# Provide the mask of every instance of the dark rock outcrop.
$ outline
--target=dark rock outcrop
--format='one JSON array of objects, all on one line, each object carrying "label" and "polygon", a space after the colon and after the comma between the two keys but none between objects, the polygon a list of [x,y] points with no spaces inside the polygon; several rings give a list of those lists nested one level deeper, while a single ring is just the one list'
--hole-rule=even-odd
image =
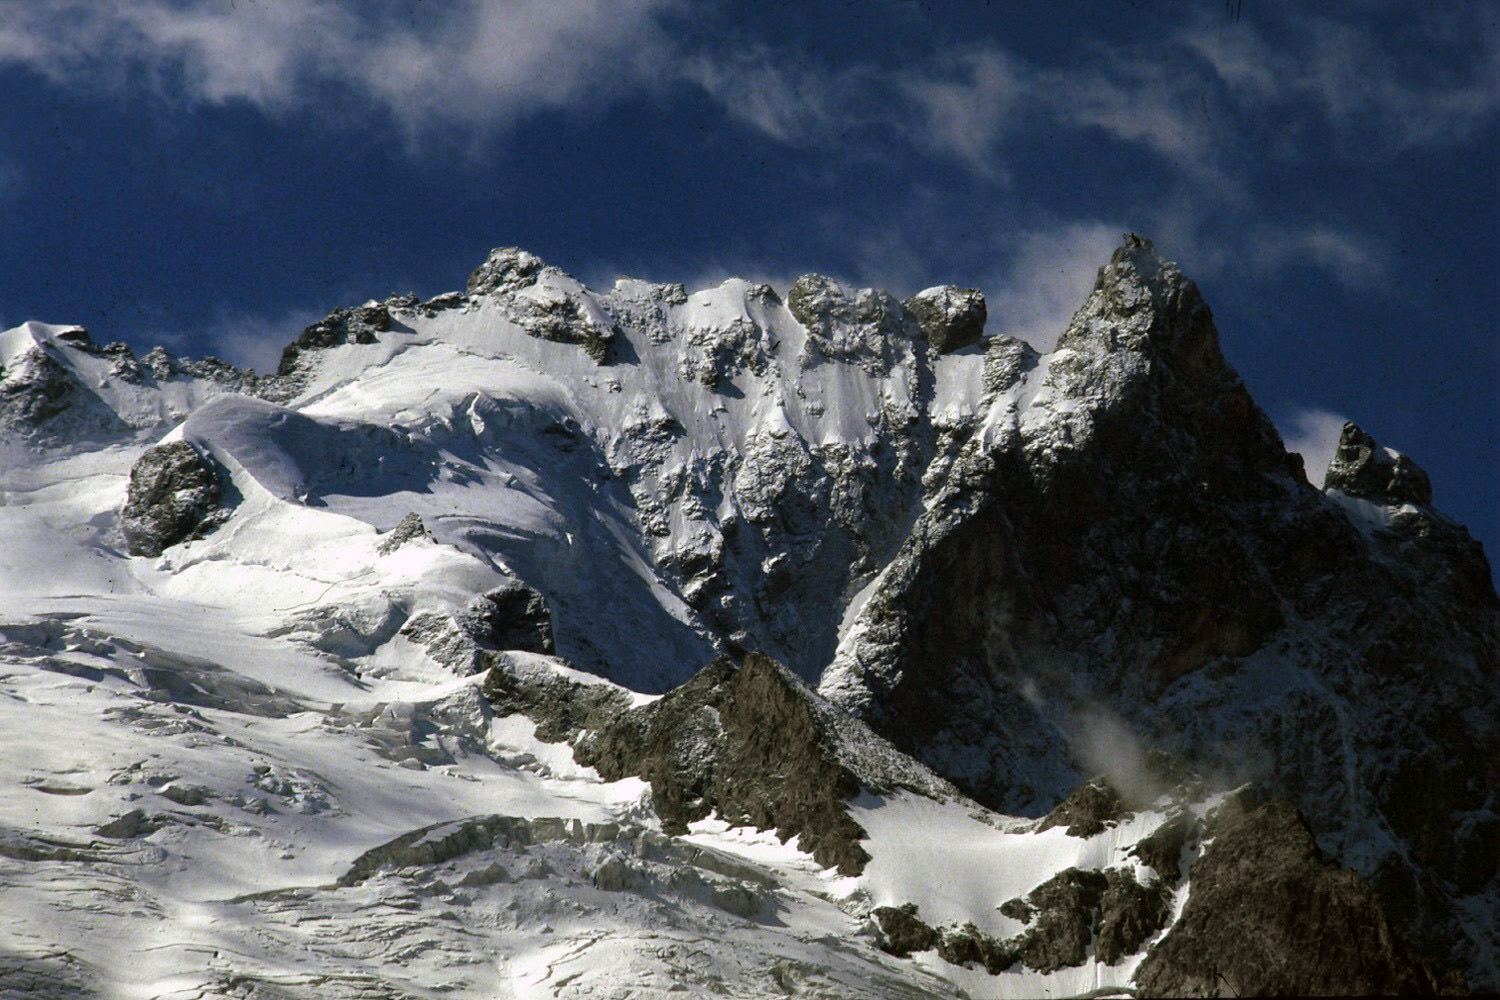
[{"label": "dark rock outcrop", "polygon": [[219,524],[228,513],[220,506],[223,493],[220,472],[215,462],[186,441],[175,441],[148,449],[133,466],[126,501],[121,511],[120,525],[129,553],[141,556],[158,556],[166,548],[192,538],[200,537]]},{"label": "dark rock outcrop", "polygon": [[916,319],[933,355],[942,355],[979,342],[988,316],[984,296],[976,289],[946,285],[922,290],[904,301],[903,307]]},{"label": "dark rock outcrop", "polygon": [[654,807],[668,833],[684,833],[689,823],[715,814],[732,824],[775,830],[783,840],[800,837],[800,847],[823,865],[856,875],[869,858],[860,843],[866,834],[849,816],[844,802],[865,788],[879,792],[906,786],[936,797],[952,793],[952,788],[889,748],[861,725],[842,718],[784,667],[753,652],[739,666],[726,657],[715,661],[685,683],[653,702],[632,709],[618,688],[530,677],[506,660],[496,661],[485,681],[484,692],[499,715],[521,712],[536,721],[542,739],[571,738],[576,759],[611,781],[634,775],[651,782]]},{"label": "dark rock outcrop", "polygon": [[1130,852],[1142,862],[1152,868],[1169,887],[1176,888],[1182,877],[1182,850],[1198,833],[1196,820],[1186,811],[1179,811],[1149,835],[1137,842]]},{"label": "dark rock outcrop", "polygon": [[281,376],[293,375],[298,371],[300,358],[308,352],[349,344],[372,344],[376,342],[376,334],[390,330],[393,322],[390,303],[370,302],[362,306],[337,309],[322,319],[304,329],[295,341],[283,349],[277,374]]},{"label": "dark rock outcrop", "polygon": [[263,376],[212,356],[196,359],[175,356],[158,345],[140,358],[138,364],[141,371],[160,383],[176,378],[198,379],[223,391],[269,397],[277,395],[280,389],[275,376]]},{"label": "dark rock outcrop", "polygon": [[959,965],[979,964],[991,975],[997,975],[1010,969],[1019,959],[1018,948],[1011,942],[1004,942],[981,932],[970,922],[958,928],[943,931],[936,949],[939,956],[949,962]]},{"label": "dark rock outcrop", "polygon": [[550,655],[555,652],[550,613],[544,597],[536,590],[517,580],[512,580],[481,595],[472,602],[462,618],[466,630],[484,648],[499,650],[516,650]]},{"label": "dark rock outcrop", "polygon": [[1131,873],[1114,867],[1105,871],[1106,887],[1099,900],[1100,918],[1097,928],[1095,944],[1097,959],[1105,965],[1115,965],[1123,959],[1138,952],[1146,942],[1164,928],[1171,914],[1170,892],[1167,883],[1154,881],[1142,885]]},{"label": "dark rock outcrop", "polygon": [[993,975],[1006,971],[1017,961],[1018,953],[1014,945],[982,933],[972,923],[956,928],[934,929],[917,917],[918,907],[908,903],[897,907],[878,907],[870,912],[877,929],[877,947],[896,957],[908,957],[914,952],[933,950],[946,961],[959,965],[977,964]]},{"label": "dark rock outcrop", "polygon": [[[129,429],[123,420],[96,395],[85,387],[74,373],[54,355],[55,346],[39,344],[17,354],[6,367],[0,367],[0,434],[45,446],[65,441],[116,435]],[[58,335],[62,343],[78,347],[89,334],[80,327],[64,331]],[[70,333],[76,336],[73,342],[65,339]]]},{"label": "dark rock outcrop", "polygon": [[1020,957],[1027,967],[1045,973],[1061,968],[1081,965],[1087,958],[1087,950],[1092,939],[1097,910],[1109,882],[1103,872],[1070,867],[1036,888],[1026,898],[1034,917],[1020,939]]},{"label": "dark rock outcrop", "polygon": [[688,823],[716,813],[733,824],[776,830],[783,839],[800,835],[802,847],[820,863],[854,875],[869,858],[859,843],[866,834],[848,815],[842,803],[860,791],[859,779],[840,763],[800,681],[767,658],[750,655],[739,669],[725,658],[715,662],[685,684],[652,703],[622,715],[613,725],[578,745],[578,758],[611,780],[633,774],[651,782],[655,807],[667,833],[685,832]]},{"label": "dark rock outcrop", "polygon": [[408,542],[430,537],[420,516],[414,512],[408,514],[377,544],[377,550],[382,554],[390,554]]},{"label": "dark rock outcrop", "polygon": [[167,822],[160,816],[152,816],[139,809],[133,809],[96,828],[95,833],[101,836],[113,839],[131,839],[152,834]]},{"label": "dark rock outcrop", "polygon": [[1041,356],[1032,346],[1017,338],[1005,335],[989,338],[985,345],[985,356],[982,374],[982,384],[986,396],[992,396],[1013,387],[1026,373],[1035,368]]},{"label": "dark rock outcrop", "polygon": [[508,657],[491,658],[483,686],[483,693],[497,716],[521,714],[536,723],[536,736],[545,742],[570,742],[583,731],[596,732],[614,724],[617,719],[631,711],[633,699],[627,690],[606,683],[590,684],[573,681],[551,670],[533,669]]},{"label": "dark rock outcrop", "polygon": [[1347,495],[1386,504],[1410,504],[1427,505],[1432,502],[1432,487],[1427,473],[1406,455],[1380,447],[1372,437],[1352,422],[1345,422],[1337,447],[1324,476],[1324,488],[1338,490]]},{"label": "dark rock outcrop", "polygon": [[1039,832],[1058,826],[1066,826],[1068,835],[1076,837],[1092,837],[1130,814],[1117,790],[1101,777],[1083,783],[1045,816],[1038,828]]},{"label": "dark rock outcrop", "polygon": [[1093,777],[1077,787],[1042,819],[1037,828],[1038,832],[1065,825],[1070,836],[1088,838],[1129,818],[1135,813],[1149,807],[1165,796],[1178,803],[1200,800],[1205,790],[1203,779],[1188,769],[1179,758],[1162,751],[1154,750],[1129,761],[1125,769]]},{"label": "dark rock outcrop", "polygon": [[492,249],[485,261],[471,273],[466,282],[466,293],[471,296],[487,295],[512,292],[534,285],[546,266],[542,260],[529,252],[513,247]]},{"label": "dark rock outcrop", "polygon": [[402,635],[425,648],[433,659],[466,676],[489,668],[498,652],[517,651],[550,655],[555,651],[550,611],[544,597],[537,591],[518,580],[512,579],[472,600],[464,610],[455,615],[432,611],[414,615],[399,629]]},{"label": "dark rock outcrop", "polygon": [[[850,628],[819,690],[984,803],[1002,811],[1036,815],[1094,766],[1096,719],[1106,719],[1124,743],[1169,748],[1202,772],[1230,773],[1294,800],[1323,831],[1389,830],[1393,837],[1349,849],[1390,901],[1392,918],[1425,951],[1452,952],[1460,966],[1483,959],[1494,923],[1459,923],[1460,898],[1492,884],[1482,825],[1469,820],[1492,806],[1494,762],[1500,749],[1500,605],[1484,554],[1463,529],[1425,507],[1372,527],[1361,511],[1313,488],[1220,350],[1212,313],[1194,284],[1139,237],[1117,250],[1051,355],[1028,365],[1024,350],[1009,351],[1006,381],[1035,380],[1023,407],[1001,393],[987,425],[926,476],[924,509]],[[1351,432],[1333,487],[1419,505],[1431,496],[1417,471]]]},{"label": "dark rock outcrop", "polygon": [[1088,962],[1092,944],[1098,961],[1110,966],[1135,953],[1164,927],[1170,914],[1169,892],[1160,881],[1143,886],[1125,869],[1093,870],[1069,868],[1035,888],[1024,900],[1009,900],[1001,908],[1003,914],[1028,924],[1021,934],[1002,940],[980,932],[972,923],[957,927],[933,928],[920,919],[915,904],[876,908],[870,913],[878,928],[877,946],[900,958],[917,951],[936,950],[939,957],[959,965],[976,963],[992,974],[1002,973],[1017,963],[1037,972],[1048,973]]},{"label": "dark rock outcrop", "polygon": [[1440,992],[1459,985],[1411,959],[1401,944],[1375,891],[1354,872],[1340,867],[1318,849],[1302,817],[1289,801],[1273,801],[1257,808],[1227,807],[1211,819],[1207,833],[1212,839],[1194,868],[1187,903],[1178,924],[1148,953],[1136,976],[1137,987],[1146,996],[1374,995]]},{"label": "dark rock outcrop", "polygon": [[915,904],[908,903],[897,907],[877,907],[870,913],[879,930],[878,944],[881,949],[896,957],[907,957],[914,952],[930,950],[936,947],[941,935],[917,916],[918,908]]},{"label": "dark rock outcrop", "polygon": [[[513,247],[493,249],[485,261],[469,276],[466,288],[470,298],[487,297],[510,319],[532,336],[560,343],[578,344],[598,364],[608,364],[617,330],[614,323],[597,308],[588,308],[583,286],[556,269],[549,267],[533,254]],[[556,279],[561,287],[547,288],[548,295],[527,294],[547,275]]]}]

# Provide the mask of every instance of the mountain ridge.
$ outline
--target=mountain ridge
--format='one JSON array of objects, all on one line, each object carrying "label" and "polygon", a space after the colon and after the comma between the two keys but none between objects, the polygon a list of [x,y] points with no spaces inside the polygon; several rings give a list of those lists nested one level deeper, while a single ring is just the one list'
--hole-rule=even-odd
[{"label": "mountain ridge", "polygon": [[[881,817],[933,809],[811,767],[809,811],[791,811],[750,773],[782,766],[765,746],[716,786],[758,724],[727,721],[694,750],[675,735],[730,709],[743,682],[775,720],[844,710],[868,737],[956,786],[951,825],[964,810],[1038,816],[1104,769],[1128,789],[1158,747],[1230,786],[1247,777],[1307,815],[1319,844],[1372,880],[1399,934],[1486,984],[1496,976],[1483,944],[1495,927],[1493,774],[1500,609],[1481,547],[1434,508],[1422,470],[1349,425],[1323,490],[1315,489],[1219,350],[1212,315],[1195,286],[1145,240],[1128,235],[1052,352],[983,332],[985,305],[974,290],[941,285],[905,300],[807,275],[786,294],[736,279],[700,292],[624,279],[602,294],[518,248],[496,249],[458,293],[394,297],[332,312],[289,344],[274,377],[94,343],[82,329],[29,324],[0,335],[0,424],[23,443],[0,496],[21,545],[8,567],[14,616],[81,615],[101,637],[66,640],[79,650],[162,636],[89,594],[134,607],[196,607],[305,664],[288,675],[229,656],[247,674],[319,700],[327,719],[345,719],[335,702],[458,682],[467,693],[437,717],[387,701],[354,710],[352,727],[415,768],[487,756],[484,732],[527,717],[532,758],[562,740],[548,774],[581,767],[598,782],[645,781],[658,821],[687,837],[703,822],[766,826],[869,885],[910,886],[884,857],[920,869]],[[996,967],[1010,925],[965,904],[923,902],[923,920],[981,923],[973,935],[935,931],[944,961]],[[21,566],[66,524],[65,579],[24,582]],[[1193,907],[1186,882],[1134,947],[1154,948]],[[1055,835],[998,818],[974,827],[968,838]],[[1089,926],[1090,889],[1049,926]],[[211,666],[180,666],[198,688],[225,683]],[[1121,900],[1168,872],[1110,882]],[[622,860],[604,881],[655,885]],[[431,745],[446,728],[465,733],[462,754]],[[68,476],[93,485],[75,500],[58,493]],[[536,656],[521,687],[504,664]],[[637,761],[640,734],[667,750]],[[724,655],[748,666],[698,675]],[[811,822],[843,846],[819,849]],[[236,705],[235,692],[187,704]],[[1092,836],[1116,839],[1117,814]]]}]

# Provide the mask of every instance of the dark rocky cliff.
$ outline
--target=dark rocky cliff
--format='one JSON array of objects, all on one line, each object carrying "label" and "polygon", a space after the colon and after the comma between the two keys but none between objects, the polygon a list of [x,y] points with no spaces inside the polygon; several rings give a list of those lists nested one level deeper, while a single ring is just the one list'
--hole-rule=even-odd
[{"label": "dark rocky cliff", "polygon": [[1143,746],[1172,750],[1203,771],[1253,780],[1299,804],[1325,838],[1377,884],[1400,924],[1431,952],[1484,965],[1489,923],[1457,920],[1458,899],[1493,899],[1497,865],[1496,760],[1500,758],[1500,609],[1483,552],[1465,531],[1432,508],[1425,475],[1405,456],[1390,457],[1356,428],[1347,431],[1329,482],[1348,492],[1315,490],[1219,350],[1213,319],[1196,286],[1145,242],[1132,238],[1115,254],[1054,351],[1026,376],[1019,414],[997,414],[932,485],[928,506],[863,611],[821,688],[900,746],[991,806],[1013,811],[1044,811],[1105,752],[1129,756]]}]

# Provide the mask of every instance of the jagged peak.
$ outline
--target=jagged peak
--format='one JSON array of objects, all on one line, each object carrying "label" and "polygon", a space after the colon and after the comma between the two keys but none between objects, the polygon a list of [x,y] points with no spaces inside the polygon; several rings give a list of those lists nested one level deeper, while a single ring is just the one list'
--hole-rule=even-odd
[{"label": "jagged peak", "polygon": [[498,292],[512,291],[535,284],[542,272],[558,269],[552,268],[534,254],[521,248],[511,246],[492,249],[482,264],[472,272],[465,285],[468,295],[480,295]]},{"label": "jagged peak", "polygon": [[1239,383],[1239,378],[1222,356],[1212,314],[1195,283],[1174,262],[1162,256],[1150,240],[1127,233],[1121,246],[1115,250],[1109,263],[1099,269],[1092,293],[1073,316],[1056,349],[1092,354],[1126,351],[1171,369],[1179,377],[1204,389],[1217,391]]},{"label": "jagged peak", "polygon": [[1400,452],[1379,446],[1373,437],[1353,422],[1345,422],[1339,442],[1325,474],[1324,486],[1349,496],[1389,504],[1411,503],[1426,506],[1432,503],[1432,487],[1427,473],[1414,461]]},{"label": "jagged peak", "polygon": [[1151,241],[1132,233],[1127,233],[1107,264],[1099,268],[1091,295],[1075,316],[1062,340],[1078,333],[1079,318],[1100,315],[1125,318],[1144,312],[1154,313],[1171,304],[1175,298],[1189,298],[1194,305],[1202,303],[1195,284],[1183,274],[1176,263],[1162,256]]}]

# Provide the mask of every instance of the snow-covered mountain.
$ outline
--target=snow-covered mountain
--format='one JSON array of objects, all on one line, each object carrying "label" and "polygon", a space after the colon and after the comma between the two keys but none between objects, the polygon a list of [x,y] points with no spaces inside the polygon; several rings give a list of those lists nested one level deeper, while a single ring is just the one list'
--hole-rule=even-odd
[{"label": "snow-covered mountain", "polygon": [[807,275],[786,293],[737,280],[701,292],[625,279],[599,293],[520,249],[495,250],[459,292],[338,309],[289,344],[275,376],[95,343],[83,329],[30,323],[0,335],[0,883],[0,994],[73,996],[624,996],[675,990],[736,996],[1067,995],[1114,987],[1150,995],[1417,990],[1496,985],[1500,608],[1480,546],[1436,509],[1421,468],[1349,425],[1322,490],[1314,489],[1220,353],[1210,313],[1193,284],[1143,240],[1127,236],[1052,353],[985,331],[979,293],[945,286],[901,300]]}]

